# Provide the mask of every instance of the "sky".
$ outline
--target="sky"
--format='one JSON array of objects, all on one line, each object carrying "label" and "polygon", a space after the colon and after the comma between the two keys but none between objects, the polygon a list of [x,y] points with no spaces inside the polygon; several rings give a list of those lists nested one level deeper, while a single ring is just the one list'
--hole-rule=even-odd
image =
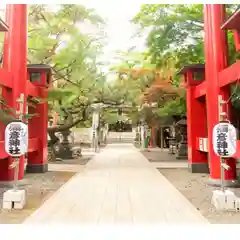
[{"label": "sky", "polygon": [[[131,24],[130,20],[137,14],[143,1],[139,0],[129,1],[124,0],[120,1],[114,1],[110,2],[102,0],[103,1],[91,0],[79,0],[78,3],[85,6],[89,8],[94,8],[99,15],[108,21],[104,29],[107,36],[107,43],[104,48],[104,52],[101,60],[110,62],[110,65],[115,64],[114,59],[116,55],[115,52],[118,50],[122,51],[126,51],[131,47],[135,46],[136,50],[144,51],[145,47],[145,38],[131,39],[131,37],[137,32],[137,26],[132,24]],[[86,31],[92,31],[87,25],[84,27]],[[0,3],[0,9],[5,8],[5,4]],[[105,66],[105,70],[106,72],[109,66]]]},{"label": "sky", "polygon": [[[102,17],[107,20],[107,26],[105,27],[106,35],[108,36],[107,40],[108,44],[104,48],[103,60],[110,61],[110,65],[113,65],[118,62],[115,60],[116,54],[114,53],[118,50],[122,51],[126,51],[134,46],[137,51],[145,51],[145,38],[138,38],[132,39],[132,36],[138,31],[138,27],[129,21],[137,14],[140,9],[140,6],[143,4],[141,0],[129,1],[115,1],[109,2],[99,1],[80,0],[79,3],[84,5],[87,7],[94,8],[98,14]],[[106,66],[105,70],[106,72],[109,66]]]},{"label": "sky", "polygon": [[[130,37],[137,31],[137,27],[130,23],[130,20],[137,14],[140,9],[141,4],[142,4],[140,0],[136,1],[129,1],[129,3],[125,2],[118,1],[114,1],[104,4],[104,1],[98,1],[80,0],[79,3],[84,5],[87,7],[94,8],[99,15],[107,20],[107,25],[105,29],[107,34],[109,38],[109,44],[106,48],[107,53],[113,50],[120,49],[125,50],[132,46],[132,42],[129,42]],[[138,46],[136,47],[143,48],[143,41],[139,40],[139,41],[135,42]]]}]

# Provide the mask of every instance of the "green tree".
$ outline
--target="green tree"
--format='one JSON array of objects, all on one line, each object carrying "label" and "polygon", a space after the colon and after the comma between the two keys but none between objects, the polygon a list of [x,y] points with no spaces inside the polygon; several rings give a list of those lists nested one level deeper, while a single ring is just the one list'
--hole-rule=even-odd
[{"label": "green tree", "polygon": [[28,63],[43,63],[51,66],[53,74],[53,89],[50,90],[48,99],[50,112],[58,112],[63,120],[61,126],[48,127],[48,132],[51,139],[50,144],[52,145],[59,141],[54,133],[64,131],[82,122],[86,122],[89,118],[88,113],[89,101],[91,97],[86,93],[91,92],[91,88],[95,87],[95,82],[100,78],[97,67],[98,62],[97,58],[101,51],[102,47],[101,40],[103,36],[101,32],[96,32],[95,36],[82,32],[80,27],[82,23],[87,21],[96,26],[103,26],[103,20],[92,10],[80,5],[56,5],[53,9],[46,5],[31,5],[29,14],[28,59]]},{"label": "green tree", "polygon": [[[47,64],[52,68],[53,78],[53,86],[48,95],[49,115],[54,112],[58,112],[63,120],[61,126],[48,127],[48,132],[51,139],[50,146],[60,141],[54,134],[57,132],[66,130],[80,123],[86,123],[89,119],[90,110],[89,107],[91,103],[95,98],[95,94],[106,77],[99,71],[99,67],[102,63],[98,60],[102,50],[102,42],[104,39],[104,22],[98,14],[93,10],[80,5],[54,5],[54,7],[47,5],[30,5],[29,9],[28,36],[28,64],[36,64],[40,63]],[[82,24],[87,23],[95,27],[96,31],[92,34],[81,31]],[[0,110],[1,120],[9,121],[11,116],[8,112],[15,111],[8,108],[7,111]],[[28,105],[35,106],[41,99],[33,99],[28,98]],[[1,104],[6,104],[3,99]]]},{"label": "green tree", "polygon": [[[203,30],[204,25],[203,20],[203,4],[179,4],[175,5],[165,4],[145,4],[142,5],[139,13],[134,17],[133,22],[141,27],[138,34],[145,33],[146,29],[149,31],[147,42],[148,49],[147,56],[151,56],[151,61],[159,68],[174,68],[176,72],[185,65],[189,64],[204,63],[205,61],[204,53]],[[177,113],[182,112],[186,109],[184,105],[184,98],[177,98],[176,100],[172,100],[161,109],[159,110],[159,114],[164,114],[169,111],[172,112],[174,108]],[[228,34],[230,63],[233,63],[239,57],[239,53],[236,52],[232,32],[229,31]],[[230,4],[226,6],[228,15],[232,14],[240,6],[236,4]],[[179,82],[179,76],[173,75],[176,86]]]},{"label": "green tree", "polygon": [[[128,106],[129,111],[125,111],[128,117],[128,118],[132,120],[133,125],[137,124],[141,119],[149,123],[158,116],[150,110],[152,109],[146,106],[142,108],[144,93],[147,88],[151,86],[151,85],[155,80],[156,68],[155,64],[151,64],[151,63],[144,53],[130,51],[128,52],[118,52],[118,60],[120,60],[119,64],[111,68],[111,71],[115,71],[116,75],[118,76],[114,84],[114,88],[118,90],[118,95],[122,97],[124,104]],[[121,89],[120,91],[117,89]]]},{"label": "green tree", "polygon": [[[168,61],[174,59],[176,68],[179,69],[185,64],[198,63],[204,63],[203,32],[204,23],[203,22],[203,4],[177,4],[173,5],[167,4],[143,4],[140,11],[134,18],[132,21],[140,26],[140,32],[149,29],[149,33],[147,39],[147,44],[149,49],[148,54],[152,57],[152,62],[161,67],[164,66],[168,66]],[[237,56],[236,52],[234,49],[232,33],[228,32],[228,37],[231,44],[230,52],[231,60],[234,61]],[[227,11],[229,15],[238,8],[238,4],[227,5]]]}]

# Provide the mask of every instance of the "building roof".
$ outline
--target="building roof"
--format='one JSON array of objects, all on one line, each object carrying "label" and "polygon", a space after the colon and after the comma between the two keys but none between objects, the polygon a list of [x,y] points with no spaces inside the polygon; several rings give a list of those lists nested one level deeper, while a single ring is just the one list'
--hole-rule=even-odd
[{"label": "building roof", "polygon": [[227,20],[221,27],[221,29],[236,30],[240,31],[240,24],[239,26],[240,18],[240,8],[236,10]]},{"label": "building roof", "polygon": [[177,75],[184,74],[189,70],[196,71],[204,71],[205,69],[205,64],[189,64],[191,65],[186,65],[177,72]]},{"label": "building roof", "polygon": [[28,64],[27,67],[28,70],[36,70],[34,69],[45,70],[47,72],[51,72],[51,67],[49,65],[43,64]]}]

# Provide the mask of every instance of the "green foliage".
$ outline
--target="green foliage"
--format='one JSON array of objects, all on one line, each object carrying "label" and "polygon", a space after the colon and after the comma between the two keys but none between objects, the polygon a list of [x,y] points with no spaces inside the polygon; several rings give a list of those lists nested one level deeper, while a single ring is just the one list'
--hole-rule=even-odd
[{"label": "green foliage", "polygon": [[[153,63],[157,64],[158,67],[168,66],[169,59],[173,59],[175,63],[175,67],[179,68],[186,64],[197,63],[204,63],[203,33],[203,4],[176,4],[172,5],[168,4],[143,4],[140,11],[134,18],[133,22],[139,25],[142,30],[149,28],[150,30],[147,40],[149,50],[148,53],[151,58]],[[229,14],[236,10],[237,4],[230,4],[227,9]],[[237,55],[231,46],[230,54],[232,62],[237,56]],[[232,47],[233,45],[233,40],[232,35],[230,32],[228,37]]]},{"label": "green foliage", "polygon": [[[83,121],[88,120],[88,116],[85,116],[87,107],[99,96],[99,88],[104,85],[104,77],[99,72],[98,65],[100,64],[98,57],[102,50],[102,42],[104,35],[103,29],[104,22],[100,16],[92,9],[88,9],[81,5],[68,4],[62,5],[53,5],[55,6],[33,4],[29,6],[28,47],[28,63],[43,63],[51,66],[53,75],[53,88],[48,91],[48,100],[50,112],[58,112],[63,118],[67,118],[67,122],[71,125],[76,120],[84,118]],[[87,24],[94,27],[96,31],[94,35],[89,34],[82,31],[82,24]],[[28,106],[34,107],[43,100],[33,98],[28,100]],[[0,119],[4,121],[5,116],[12,115],[4,112],[3,110],[0,114],[3,115]],[[26,114],[27,119],[36,116],[33,114]]]},{"label": "green foliage", "polygon": [[[29,5],[28,63],[45,63],[51,66],[53,74],[53,88],[47,93],[50,112],[57,112],[63,117],[67,117],[70,122],[83,117],[83,121],[79,125],[85,124],[89,127],[90,121],[90,104],[98,102],[102,102],[112,106],[102,112],[102,121],[114,122],[120,119],[117,111],[111,111],[127,104],[126,118],[130,118],[136,123],[139,119],[143,118],[150,122],[164,116],[175,114],[184,115],[186,110],[185,97],[179,97],[175,100],[165,100],[163,107],[153,109],[146,107],[138,112],[138,106],[142,104],[141,98],[144,92],[153,83],[156,69],[161,70],[162,76],[169,75],[169,70],[176,71],[184,65],[194,63],[204,63],[203,24],[203,4],[180,4],[176,5],[164,4],[144,4],[133,20],[140,28],[140,34],[146,30],[150,30],[147,39],[148,52],[142,53],[132,51],[116,53],[120,64],[109,69],[118,73],[122,70],[145,69],[152,70],[147,73],[135,75],[130,71],[116,75],[115,81],[107,82],[106,77],[99,69],[100,64],[99,56],[102,51],[104,35],[104,21],[92,9],[88,9],[83,6],[70,4],[58,5],[53,9],[46,5]],[[233,43],[233,35],[229,31],[228,38],[230,43],[230,61],[232,62],[240,56],[235,50]],[[87,22],[96,28],[96,33],[92,35],[83,32],[81,26]],[[0,119],[5,119],[13,115],[12,110],[0,111]],[[33,107],[42,101],[38,99],[32,99],[27,103]],[[237,5],[228,5],[228,13],[234,11]],[[177,87],[180,79],[174,76],[173,82]],[[25,118],[34,117],[29,115]]]},{"label": "green foliage", "polygon": [[100,119],[104,122],[106,122],[110,124],[114,124],[115,123],[119,120],[120,120],[120,118],[117,113],[117,112],[104,111],[103,115],[102,113],[102,119]]},{"label": "green foliage", "polygon": [[[193,62],[196,58],[197,53],[203,54],[202,49],[195,50],[194,47],[196,43],[201,44],[202,40],[202,36],[203,24],[202,19],[203,5],[193,4],[195,5],[179,4],[174,5],[166,4],[144,4],[139,13],[135,17],[133,21],[139,24],[143,28],[149,27],[151,30],[148,36],[147,43],[149,47],[149,54],[152,58],[152,62],[157,64],[160,67],[167,65],[168,59],[173,58],[177,63],[183,54],[185,58],[189,55],[192,59]],[[189,53],[185,53],[189,48]]]},{"label": "green foliage", "polygon": [[[204,25],[203,20],[203,4],[176,4],[172,5],[168,4],[143,4],[139,12],[132,21],[140,27],[139,34],[143,33],[147,30],[149,30],[147,41],[148,50],[146,55],[151,58],[151,62],[157,66],[158,68],[175,69],[176,72],[185,65],[189,64],[204,63],[205,61],[204,52],[203,29]],[[185,98],[178,98],[177,100],[169,101],[161,108],[156,111],[159,116],[164,116],[174,114],[184,114],[186,110]],[[230,62],[231,63],[235,62],[240,56],[235,49],[233,35],[229,30],[228,35]],[[232,14],[240,5],[235,4],[227,4],[227,11],[228,15]],[[179,81],[179,76],[174,76],[174,85],[178,85]]]},{"label": "green foliage", "polygon": [[184,98],[176,98],[178,99],[166,102],[162,108],[158,108],[156,112],[158,115],[162,117],[175,115],[184,116],[185,116],[186,112],[186,99]]},{"label": "green foliage", "polygon": [[[55,8],[51,8],[47,5],[30,5],[29,22],[28,53],[28,59],[29,63],[44,63],[52,66],[53,80],[53,88],[48,91],[48,98],[49,108],[51,112],[57,112],[63,118],[67,116],[71,123],[75,119],[81,118],[84,110],[90,103],[93,99],[93,87],[96,90],[95,82],[101,77],[98,71],[98,56],[101,52],[102,46],[101,41],[103,37],[101,30],[104,23],[100,16],[96,14],[94,10],[86,8],[80,5],[55,5]],[[87,22],[96,28],[96,34],[92,36],[81,31],[81,24]]]},{"label": "green foliage", "polygon": [[[6,125],[12,121],[18,119],[19,115],[17,114],[16,110],[12,108],[6,103],[4,99],[0,99],[1,110],[0,111],[0,119],[2,123]],[[27,120],[30,119],[35,116],[38,116],[38,114],[23,114],[23,119]],[[28,105],[31,106],[35,107],[35,104],[30,104],[33,103],[29,101]]]},{"label": "green foliage", "polygon": [[[145,106],[139,109],[139,108],[143,103],[142,98],[147,88],[149,88],[155,80],[155,72],[160,69],[156,69],[156,65],[151,63],[150,59],[145,53],[141,53],[129,51],[131,52],[119,53],[118,54],[121,61],[119,65],[113,67],[110,69],[121,73],[112,86],[118,91],[112,91],[115,97],[119,98],[124,96],[124,103],[129,105],[131,105],[130,111],[127,112],[127,116],[131,119],[134,125],[141,120],[145,122],[150,125],[155,121],[159,120],[158,108],[154,108],[147,106]],[[169,76],[169,72],[167,68],[162,68],[160,72],[162,77]],[[162,96],[163,98],[166,93],[163,90],[158,93],[159,102]],[[134,70],[140,70],[136,75]],[[163,101],[166,102],[166,100]]]},{"label": "green foliage", "polygon": [[240,106],[240,89],[239,82],[236,83],[231,85],[230,90],[231,90],[231,94],[230,98],[232,103],[233,108],[237,109],[239,112]]},{"label": "green foliage", "polygon": [[53,88],[54,89],[50,89],[48,92],[48,101],[61,100],[61,99],[70,97],[72,95],[72,91],[68,89],[64,89],[60,88],[57,89]]},{"label": "green foliage", "polygon": [[[141,104],[140,98],[147,86],[148,88],[155,79],[156,65],[151,63],[149,58],[146,58],[145,53],[142,53],[130,51],[130,52],[118,52],[120,64],[116,66],[113,66],[110,70],[118,73],[118,77],[114,83],[110,87],[114,96],[121,96],[125,103],[126,104],[131,104],[134,106]],[[134,70],[140,70],[138,74],[134,74]],[[145,70],[148,70],[148,72],[140,73]],[[121,71],[126,70],[126,73]]]}]

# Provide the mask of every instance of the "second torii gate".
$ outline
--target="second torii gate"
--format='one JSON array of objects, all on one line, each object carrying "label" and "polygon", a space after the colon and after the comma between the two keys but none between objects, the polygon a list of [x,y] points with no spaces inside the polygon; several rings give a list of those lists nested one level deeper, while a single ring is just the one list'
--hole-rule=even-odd
[{"label": "second torii gate", "polygon": [[[195,65],[185,66],[179,73],[184,75],[187,89],[187,111],[188,133],[188,155],[189,169],[193,172],[206,172],[210,171],[210,183],[214,185],[220,185],[220,179],[221,175],[220,168],[220,158],[213,152],[212,137],[213,128],[219,121],[219,112],[218,108],[219,94],[226,102],[224,111],[227,113],[227,117],[231,120],[231,111],[230,90],[229,85],[237,81],[240,77],[240,60],[228,67],[228,48],[226,36],[226,30],[233,30],[235,35],[235,40],[236,50],[240,51],[240,28],[239,24],[240,20],[240,9],[226,21],[225,16],[225,6],[221,4],[206,4],[204,7],[204,27],[205,65]],[[225,161],[230,166],[230,170],[225,170],[225,184],[228,186],[236,186],[236,158],[240,153],[238,148],[235,158],[230,158]]]}]

